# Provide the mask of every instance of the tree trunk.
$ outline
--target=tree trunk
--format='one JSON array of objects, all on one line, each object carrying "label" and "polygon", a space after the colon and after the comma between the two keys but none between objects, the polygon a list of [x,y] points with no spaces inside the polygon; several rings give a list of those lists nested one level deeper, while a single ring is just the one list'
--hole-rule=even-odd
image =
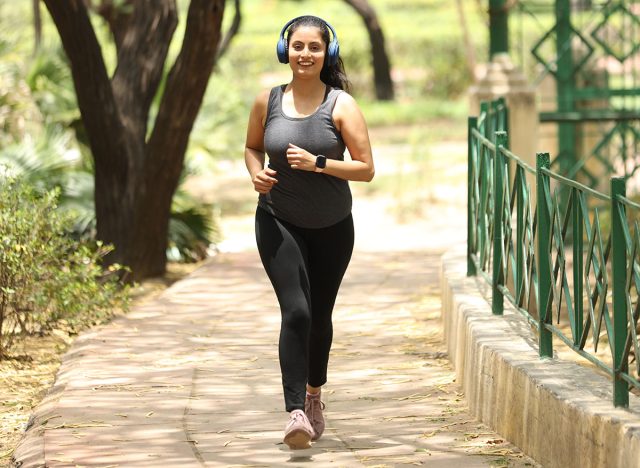
[{"label": "tree trunk", "polygon": [[42,31],[41,13],[40,6],[40,0],[32,0],[33,10],[34,37],[34,55],[38,53],[41,45]]},{"label": "tree trunk", "polygon": [[345,0],[347,4],[353,7],[362,18],[369,35],[371,47],[376,97],[380,100],[394,100],[394,90],[390,72],[391,66],[385,48],[385,42],[383,33],[375,11],[367,0]]},{"label": "tree trunk", "polygon": [[462,0],[456,0],[457,7],[461,30],[463,37],[467,61],[467,66],[471,77],[475,79],[476,73],[476,59],[474,46],[466,19]]},{"label": "tree trunk", "polygon": [[82,119],[88,135],[95,166],[95,198],[98,238],[116,247],[106,262],[125,264],[133,270],[133,281],[165,273],[167,238],[171,203],[182,169],[189,136],[202,101],[215,60],[225,0],[191,0],[182,49],[168,76],[154,126],[147,141],[150,108],[162,78],[170,42],[177,25],[177,12],[175,0],[131,0],[125,4],[128,8],[112,9],[110,1],[105,1],[100,10],[110,26],[117,48],[117,64],[113,77],[109,79],[98,42],[91,24],[86,6],[82,0],[44,0],[57,28],[70,63]]}]

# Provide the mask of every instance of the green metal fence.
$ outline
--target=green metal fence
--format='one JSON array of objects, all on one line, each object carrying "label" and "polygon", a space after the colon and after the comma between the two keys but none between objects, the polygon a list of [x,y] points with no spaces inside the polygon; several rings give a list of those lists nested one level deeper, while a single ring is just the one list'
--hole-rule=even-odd
[{"label": "green metal fence", "polygon": [[610,194],[602,193],[552,172],[548,153],[538,153],[535,169],[510,151],[506,124],[508,111],[503,100],[482,104],[480,114],[468,119],[468,275],[481,275],[492,287],[492,312],[501,315],[505,298],[528,319],[537,332],[540,357],[553,357],[555,338],[609,376],[613,383],[615,406],[628,406],[629,391],[633,388],[640,391],[640,350],[638,337],[640,278],[640,205],[626,198],[624,178],[610,178]]},{"label": "green metal fence", "polygon": [[540,113],[541,131],[547,135],[554,127],[557,134],[557,147],[550,148],[553,171],[575,180],[579,180],[597,190],[609,190],[600,184],[602,174],[623,174],[628,178],[637,177],[627,185],[630,190],[640,191],[638,152],[640,145],[640,0],[520,0],[508,3],[514,26],[511,30],[514,57],[531,82],[538,85],[548,77],[553,79],[555,91],[540,93]]}]

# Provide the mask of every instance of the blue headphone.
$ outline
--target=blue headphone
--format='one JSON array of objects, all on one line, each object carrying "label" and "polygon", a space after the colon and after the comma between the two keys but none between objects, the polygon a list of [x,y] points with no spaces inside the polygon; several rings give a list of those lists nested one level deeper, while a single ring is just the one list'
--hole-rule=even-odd
[{"label": "blue headphone", "polygon": [[[288,28],[296,21],[304,17],[305,16],[299,16],[286,23],[282,29],[280,35],[276,48],[276,50],[279,62],[285,64],[289,62],[288,51],[288,46],[285,34]],[[336,32],[330,24],[318,17],[329,29],[333,36],[327,48],[327,65],[331,66],[337,63],[339,55],[339,45]]]}]

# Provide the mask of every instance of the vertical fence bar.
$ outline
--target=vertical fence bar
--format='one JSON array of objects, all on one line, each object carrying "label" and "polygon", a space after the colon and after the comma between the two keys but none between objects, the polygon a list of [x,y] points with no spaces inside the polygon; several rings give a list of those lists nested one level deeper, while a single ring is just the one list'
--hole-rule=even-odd
[{"label": "vertical fence bar", "polygon": [[573,188],[573,195],[572,223],[573,243],[573,274],[574,306],[573,311],[574,315],[573,320],[574,325],[573,334],[574,339],[573,342],[575,346],[579,346],[583,330],[583,268],[584,264],[583,255],[583,217],[581,208],[582,198],[579,191]]},{"label": "vertical fence bar", "polygon": [[552,287],[550,250],[550,237],[551,221],[545,197],[545,192],[549,192],[550,188],[549,177],[540,170],[550,168],[550,159],[548,153],[538,153],[536,162],[537,216],[538,243],[537,248],[538,270],[538,297],[539,353],[540,357],[552,357],[553,353],[552,333],[546,328],[547,314],[550,310],[551,292]]},{"label": "vertical fence bar", "polygon": [[477,242],[472,242],[475,238],[474,231],[479,228],[473,220],[472,211],[472,206],[476,206],[473,199],[473,187],[475,186],[474,173],[477,177],[477,165],[479,161],[474,161],[473,151],[475,147],[473,141],[473,130],[477,128],[477,117],[468,117],[468,152],[467,183],[467,276],[475,276],[477,272],[472,256],[476,252],[472,252],[472,247],[477,246]]},{"label": "vertical fence bar", "polygon": [[515,295],[516,303],[519,307],[521,303],[522,290],[524,285],[524,234],[525,230],[524,227],[525,223],[524,216],[525,211],[524,200],[524,189],[525,177],[524,170],[518,165],[516,165],[514,180],[514,184],[516,184],[516,209],[517,213],[516,240],[516,267],[513,274],[515,289]]},{"label": "vertical fence bar", "polygon": [[498,287],[504,282],[504,278],[502,266],[502,254],[504,242],[503,237],[503,224],[504,182],[503,177],[504,157],[501,151],[505,147],[507,139],[507,134],[503,131],[497,131],[495,135],[494,176],[494,184],[493,191],[494,195],[493,214],[493,249],[492,272],[492,312],[496,315],[503,315],[504,296]]},{"label": "vertical fence bar", "polygon": [[626,191],[624,178],[611,178],[611,206],[612,266],[613,283],[612,287],[613,301],[613,327],[614,331],[613,342],[614,375],[613,382],[613,402],[615,407],[629,407],[628,385],[620,376],[620,372],[628,372],[628,361],[623,358],[628,331],[627,327],[626,274],[626,244],[623,229],[623,223],[626,223],[625,208],[623,204],[617,200],[618,195],[625,196]]}]

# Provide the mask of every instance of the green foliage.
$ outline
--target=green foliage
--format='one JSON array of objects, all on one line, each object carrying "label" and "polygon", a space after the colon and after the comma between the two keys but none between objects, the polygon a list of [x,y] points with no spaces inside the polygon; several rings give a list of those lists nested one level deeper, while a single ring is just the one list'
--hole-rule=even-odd
[{"label": "green foliage", "polygon": [[399,102],[376,101],[361,99],[359,104],[367,120],[368,125],[372,127],[377,127],[394,125],[399,124],[415,124],[423,122],[430,119],[464,119],[468,111],[468,104],[460,100],[449,100],[427,99],[397,103]]},{"label": "green foliage", "polygon": [[58,47],[41,50],[32,61],[26,75],[25,80],[30,89],[34,101],[38,107],[45,123],[62,126],[66,128],[78,128],[81,119],[70,70],[62,49]]},{"label": "green foliage", "polygon": [[121,267],[113,264],[105,273],[101,266],[101,260],[111,249],[106,246],[75,241],[67,234],[71,224],[70,218],[57,210],[58,191],[39,192],[19,179],[0,173],[0,356],[6,355],[15,337],[26,333],[45,332],[54,326],[64,325],[70,331],[77,331],[89,325],[98,323],[110,317],[115,309],[127,307],[128,289],[120,285],[118,280],[125,270]]},{"label": "green foliage", "polygon": [[208,256],[208,252],[211,245],[220,241],[220,231],[214,207],[208,204],[202,203],[181,187],[183,186],[187,177],[197,172],[190,164],[186,164],[181,175],[178,189],[173,197],[169,227],[167,257],[169,261],[189,263],[202,260]]}]

